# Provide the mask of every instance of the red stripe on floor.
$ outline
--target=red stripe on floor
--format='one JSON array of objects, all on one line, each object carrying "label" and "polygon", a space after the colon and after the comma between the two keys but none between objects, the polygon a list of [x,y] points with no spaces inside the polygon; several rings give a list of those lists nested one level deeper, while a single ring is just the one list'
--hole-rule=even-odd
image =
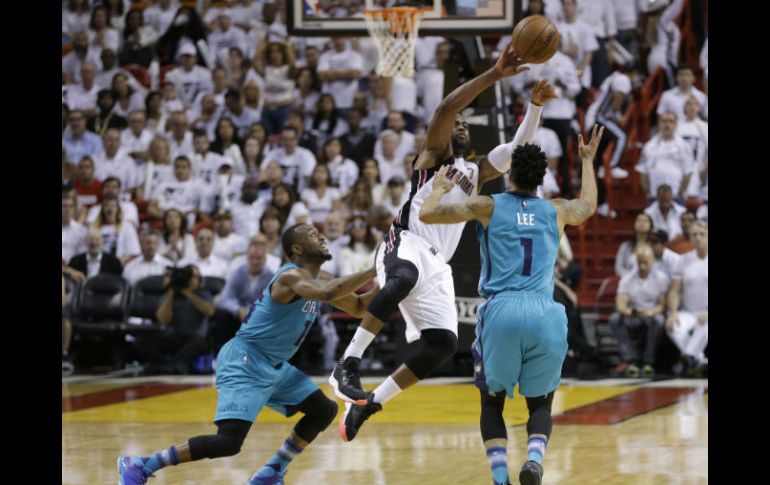
[{"label": "red stripe on floor", "polygon": [[690,394],[703,392],[698,388],[678,388],[644,387],[595,403],[567,411],[563,415],[554,416],[553,420],[555,424],[602,425],[610,425],[619,423],[628,419],[678,402]]},{"label": "red stripe on floor", "polygon": [[162,395],[200,387],[208,387],[208,384],[166,384],[149,382],[141,384],[65,398],[62,399],[62,411],[63,413],[76,411],[111,404],[130,401]]}]

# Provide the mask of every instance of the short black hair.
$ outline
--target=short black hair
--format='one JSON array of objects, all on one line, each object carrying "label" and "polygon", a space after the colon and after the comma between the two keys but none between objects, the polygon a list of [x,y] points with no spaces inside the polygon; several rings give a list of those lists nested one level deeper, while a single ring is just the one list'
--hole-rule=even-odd
[{"label": "short black hair", "polygon": [[240,92],[236,90],[232,89],[228,89],[225,94],[224,98],[226,99],[224,100],[231,100],[235,102],[239,102],[241,98]]},{"label": "short black hair", "polygon": [[281,243],[285,254],[288,260],[293,256],[292,247],[297,241],[299,233],[298,229],[307,224],[298,223],[293,225],[286,230],[281,239]]},{"label": "short black hair", "polygon": [[680,74],[678,73],[685,70],[689,70],[691,73],[695,74],[695,70],[692,65],[685,63],[680,63],[676,68],[676,74]]},{"label": "short black hair", "polygon": [[542,184],[547,168],[546,156],[539,146],[534,144],[527,144],[516,147],[512,155],[511,173],[510,177],[518,190],[529,191],[534,191],[538,186]]}]

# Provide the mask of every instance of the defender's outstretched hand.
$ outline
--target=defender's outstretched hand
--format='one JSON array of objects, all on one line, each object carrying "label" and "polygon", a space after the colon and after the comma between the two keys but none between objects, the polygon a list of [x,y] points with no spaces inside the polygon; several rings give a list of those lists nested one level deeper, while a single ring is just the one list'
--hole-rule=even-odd
[{"label": "defender's outstretched hand", "polygon": [[440,191],[444,193],[451,191],[455,184],[459,179],[461,175],[460,171],[458,170],[451,179],[447,177],[448,165],[443,165],[435,175],[432,186],[433,190]]},{"label": "defender's outstretched hand", "polygon": [[588,145],[585,145],[581,133],[578,137],[579,147],[578,145],[580,160],[585,160],[587,159],[593,161],[603,134],[604,127],[599,127],[599,125],[593,125],[591,140]]},{"label": "defender's outstretched hand", "polygon": [[528,67],[523,67],[524,61],[523,59],[517,56],[513,49],[512,43],[509,43],[504,49],[495,66],[495,70],[503,77],[508,77],[517,75],[530,69]]}]

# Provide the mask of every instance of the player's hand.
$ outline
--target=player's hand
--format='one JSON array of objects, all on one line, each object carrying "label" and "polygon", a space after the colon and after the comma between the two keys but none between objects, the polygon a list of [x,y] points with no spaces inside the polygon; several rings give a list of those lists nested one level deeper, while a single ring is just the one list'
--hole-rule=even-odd
[{"label": "player's hand", "polygon": [[698,323],[701,325],[705,325],[708,321],[708,310],[706,310],[698,315]]},{"label": "player's hand", "polygon": [[524,60],[518,57],[513,50],[512,43],[509,43],[504,49],[497,61],[494,68],[497,73],[502,77],[508,77],[517,75],[530,69],[521,65],[524,64]]},{"label": "player's hand", "polygon": [[593,161],[603,134],[604,127],[599,127],[599,125],[593,125],[591,140],[588,145],[585,145],[583,141],[582,134],[579,134],[578,138],[579,144],[579,155],[582,160],[588,160]]},{"label": "player's hand", "polygon": [[676,314],[670,314],[667,319],[665,325],[666,330],[670,332],[674,330],[674,328],[678,321],[678,318]]},{"label": "player's hand", "polygon": [[539,106],[543,106],[552,100],[558,98],[553,86],[550,85],[547,79],[542,79],[536,83],[532,92],[531,103]]},{"label": "player's hand", "polygon": [[451,191],[451,190],[459,179],[461,175],[459,169],[451,179],[447,177],[447,174],[449,166],[444,164],[439,170],[434,177],[432,188],[437,191],[444,193]]}]

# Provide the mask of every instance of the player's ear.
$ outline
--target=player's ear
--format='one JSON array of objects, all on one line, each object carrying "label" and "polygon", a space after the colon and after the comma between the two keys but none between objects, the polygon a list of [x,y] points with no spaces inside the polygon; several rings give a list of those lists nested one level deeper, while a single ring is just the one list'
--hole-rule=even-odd
[{"label": "player's ear", "polygon": [[291,248],[292,248],[292,254],[302,256],[303,254],[303,249],[301,245],[299,244],[293,244]]}]

